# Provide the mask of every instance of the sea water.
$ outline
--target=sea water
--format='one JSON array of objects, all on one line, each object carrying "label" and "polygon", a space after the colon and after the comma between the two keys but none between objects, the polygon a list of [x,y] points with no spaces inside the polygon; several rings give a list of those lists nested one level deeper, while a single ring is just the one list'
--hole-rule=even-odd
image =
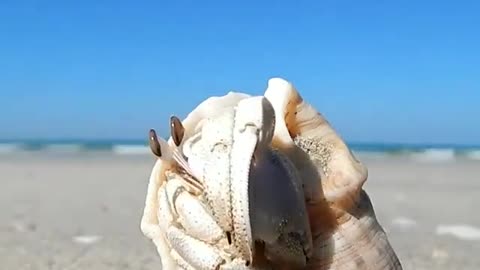
[{"label": "sea water", "polygon": [[[71,153],[105,152],[120,155],[151,155],[147,140],[123,140],[119,139],[105,140],[60,139],[58,140],[0,140],[0,155],[5,155],[10,153],[25,152]],[[475,145],[419,144],[374,143],[367,143],[349,142],[348,145],[354,153],[362,155],[368,155],[377,157],[396,156],[406,156],[412,159],[420,161],[439,161],[454,160],[458,158],[463,158],[475,160],[480,160],[480,146]]]}]

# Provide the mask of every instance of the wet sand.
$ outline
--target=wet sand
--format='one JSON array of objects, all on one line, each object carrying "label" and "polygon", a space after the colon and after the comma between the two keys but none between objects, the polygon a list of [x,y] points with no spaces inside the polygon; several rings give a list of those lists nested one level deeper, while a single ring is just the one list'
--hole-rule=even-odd
[{"label": "wet sand", "polygon": [[[96,269],[159,269],[160,262],[152,243],[141,234],[139,225],[142,212],[148,177],[154,161],[150,156],[116,156],[112,154],[69,155],[55,156],[14,154],[0,156],[0,269]],[[480,269],[480,216],[476,210],[480,205],[480,161],[462,160],[443,162],[417,162],[400,157],[376,158],[359,156],[369,168],[369,179],[365,187],[373,202],[378,218],[385,229],[405,269]]]}]

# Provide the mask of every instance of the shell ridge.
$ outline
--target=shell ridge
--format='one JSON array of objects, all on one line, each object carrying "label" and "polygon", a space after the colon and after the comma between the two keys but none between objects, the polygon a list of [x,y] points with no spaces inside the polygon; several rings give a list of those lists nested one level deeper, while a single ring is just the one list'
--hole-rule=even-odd
[{"label": "shell ridge", "polygon": [[[250,163],[256,144],[256,137],[248,136],[248,133],[239,133],[242,127],[239,127],[238,114],[238,110],[236,110],[234,120],[233,144],[231,153],[231,160],[236,162],[231,162],[231,186],[230,191],[232,210],[232,216],[235,234],[233,235],[234,242],[238,249],[246,260],[252,260],[252,249],[253,247],[249,211],[248,192]],[[243,166],[246,162],[249,166]],[[244,132],[248,132],[247,128]]]}]

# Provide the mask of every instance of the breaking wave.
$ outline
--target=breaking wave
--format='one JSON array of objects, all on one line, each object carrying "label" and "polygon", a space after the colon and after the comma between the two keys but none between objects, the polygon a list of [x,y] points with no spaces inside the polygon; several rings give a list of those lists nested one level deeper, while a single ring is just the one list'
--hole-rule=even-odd
[{"label": "breaking wave", "polygon": [[432,148],[434,149],[426,149],[420,152],[415,152],[411,154],[411,158],[418,161],[429,162],[450,161],[455,160],[457,156],[455,149],[436,149]]},{"label": "breaking wave", "polygon": [[151,154],[151,151],[149,147],[142,145],[114,145],[112,148],[113,153],[121,155],[132,155]]},{"label": "breaking wave", "polygon": [[[73,140],[69,141],[0,141],[0,155],[6,155],[19,152],[37,152],[60,153],[85,153],[98,152],[111,153],[117,155],[150,155],[151,152],[146,141],[142,140],[113,140],[109,141],[105,140]],[[380,159],[392,156],[400,156],[420,162],[441,162],[452,161],[458,159],[464,159],[480,161],[480,146],[464,146],[460,147],[448,146],[416,145],[415,146],[394,144],[360,144],[350,144],[349,146],[355,154],[371,158],[376,158]]]}]

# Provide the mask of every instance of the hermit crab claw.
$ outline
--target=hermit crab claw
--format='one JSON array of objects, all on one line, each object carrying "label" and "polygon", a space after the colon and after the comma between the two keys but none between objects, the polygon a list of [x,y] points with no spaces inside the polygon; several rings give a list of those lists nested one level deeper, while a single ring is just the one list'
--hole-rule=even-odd
[{"label": "hermit crab claw", "polygon": [[345,143],[320,113],[303,99],[291,83],[281,78],[273,78],[268,81],[268,86],[264,95],[271,103],[275,110],[276,116],[276,125],[272,145],[286,154],[298,170],[303,181],[312,234],[314,239],[312,260],[308,264],[309,269],[372,269],[376,270],[385,269],[402,269],[400,263],[375,215],[370,199],[363,189],[363,185],[367,178],[367,169],[361,162],[356,159]]},{"label": "hermit crab claw", "polygon": [[[303,196],[301,181],[295,167],[282,153],[272,150],[271,144],[275,128],[275,112],[270,102],[265,97],[254,97],[240,101],[236,109],[236,126],[241,129],[251,129],[252,133],[248,136],[239,134],[234,142],[237,147],[232,149],[232,155],[238,163],[241,158],[235,158],[236,154],[247,157],[249,167],[242,169],[247,169],[248,175],[248,193],[241,196],[249,198],[249,217],[253,241],[259,241],[264,244],[265,256],[275,264],[289,267],[295,269],[305,267],[312,250],[312,238]],[[232,169],[242,168],[234,164]],[[235,172],[234,175],[241,175]]]}]

